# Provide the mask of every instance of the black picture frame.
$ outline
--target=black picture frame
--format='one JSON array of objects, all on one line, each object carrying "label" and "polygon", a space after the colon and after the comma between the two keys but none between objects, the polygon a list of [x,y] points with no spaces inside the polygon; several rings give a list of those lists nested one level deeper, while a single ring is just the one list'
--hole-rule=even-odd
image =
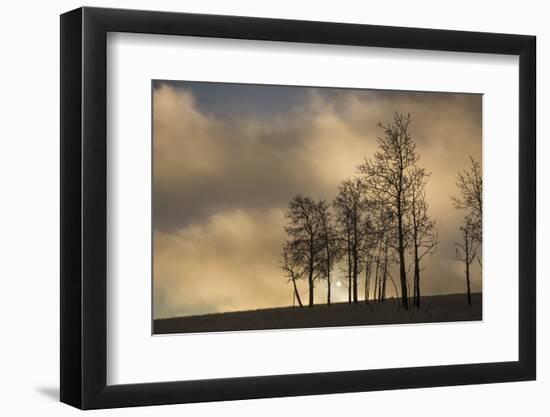
[{"label": "black picture frame", "polygon": [[[89,409],[335,393],[533,380],[536,376],[536,81],[536,38],[531,36],[273,19],[95,8],[84,7],[61,15],[61,306],[60,310],[61,330],[60,375],[61,401],[82,409]],[[107,180],[106,41],[108,32],[121,32],[277,41],[514,55],[519,56],[519,224],[519,361],[506,362],[281,375],[119,385],[107,386],[107,270],[106,266],[107,224]]]}]

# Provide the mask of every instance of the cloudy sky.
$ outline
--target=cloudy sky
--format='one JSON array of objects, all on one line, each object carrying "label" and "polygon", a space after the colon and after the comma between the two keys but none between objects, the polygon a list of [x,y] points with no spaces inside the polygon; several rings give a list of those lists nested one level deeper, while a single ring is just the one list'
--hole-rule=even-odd
[{"label": "cloudy sky", "polygon": [[[481,161],[482,138],[481,95],[253,85],[218,83],[153,81],[153,293],[155,318],[263,308],[292,305],[293,292],[280,268],[280,254],[284,237],[284,213],[289,200],[298,193],[331,201],[341,180],[356,175],[356,166],[376,151],[376,137],[382,133],[375,123],[391,120],[394,112],[410,113],[412,118],[411,131],[421,158],[418,164],[432,173],[426,190],[432,216],[436,218],[440,240],[438,251],[430,258],[425,258],[422,279],[423,295],[465,292],[463,265],[454,260],[453,242],[459,238],[458,228],[464,214],[454,209],[449,196],[457,194],[455,184],[457,172],[469,166],[468,154]],[[347,288],[333,286],[333,301],[347,301]],[[481,291],[480,270],[474,265],[472,291]],[[316,299],[324,303],[326,290],[323,284],[316,287]],[[335,272],[345,282],[343,273],[336,268]],[[305,298],[306,285],[301,287]]]}]

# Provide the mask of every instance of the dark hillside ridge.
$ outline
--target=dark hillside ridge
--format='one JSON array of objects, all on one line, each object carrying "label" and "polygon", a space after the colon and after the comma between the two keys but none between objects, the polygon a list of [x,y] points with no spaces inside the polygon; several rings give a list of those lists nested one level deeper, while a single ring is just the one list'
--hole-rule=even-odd
[{"label": "dark hillside ridge", "polygon": [[372,302],[367,305],[363,300],[356,304],[336,303],[329,305],[321,304],[310,307],[289,307],[211,314],[154,320],[154,334],[192,333],[203,332],[310,328],[351,326],[364,325],[381,325],[444,322],[477,321],[482,320],[482,293],[473,293],[472,298],[472,305],[468,306],[466,294],[458,294],[421,297],[421,309],[410,309],[406,311],[401,308],[399,299],[388,299],[383,303]]}]

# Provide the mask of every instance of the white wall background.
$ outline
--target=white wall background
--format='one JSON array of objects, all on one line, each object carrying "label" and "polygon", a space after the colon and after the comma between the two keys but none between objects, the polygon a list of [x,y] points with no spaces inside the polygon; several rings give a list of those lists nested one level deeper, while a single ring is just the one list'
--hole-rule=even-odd
[{"label": "white wall background", "polygon": [[[3,5],[0,27],[1,58],[0,119],[0,188],[2,192],[0,206],[0,324],[2,336],[0,350],[0,409],[4,415],[74,415],[78,411],[58,402],[59,277],[59,14],[82,5],[76,1],[64,0],[55,2],[10,2]],[[538,257],[542,261],[550,247],[550,219],[540,214],[550,209],[550,192],[542,189],[550,177],[550,165],[541,163],[550,155],[550,148],[542,140],[544,133],[543,118],[550,93],[550,84],[542,74],[548,72],[550,32],[544,2],[526,0],[519,2],[483,2],[467,0],[450,3],[431,1],[356,2],[341,0],[334,2],[283,0],[264,2],[249,0],[207,0],[182,2],[165,0],[89,1],[85,4],[92,6],[117,7],[365,23],[373,24],[534,34],[538,36],[538,164],[539,222]],[[540,295],[550,291],[550,284],[545,278],[550,272],[548,265],[539,261],[538,310],[538,381],[534,382],[292,398],[100,411],[98,415],[187,415],[208,416],[223,414],[228,416],[285,415],[312,413],[329,416],[343,412],[414,416],[515,415],[547,415],[550,408],[545,396],[550,389],[549,341],[550,331],[546,321],[550,316],[550,308]]]}]

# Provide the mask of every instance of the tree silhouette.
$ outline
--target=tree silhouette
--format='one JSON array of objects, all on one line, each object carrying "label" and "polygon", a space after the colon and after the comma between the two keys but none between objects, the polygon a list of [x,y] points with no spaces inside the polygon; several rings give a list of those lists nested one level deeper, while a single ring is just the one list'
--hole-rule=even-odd
[{"label": "tree silhouette", "polygon": [[338,194],[333,202],[336,213],[337,224],[339,225],[340,239],[345,249],[347,259],[348,291],[348,302],[358,303],[358,276],[361,271],[362,260],[364,253],[363,249],[368,231],[368,216],[369,202],[367,198],[367,192],[366,184],[360,177],[343,181],[340,185]]},{"label": "tree silhouette", "polygon": [[322,248],[319,241],[322,231],[321,219],[319,212],[318,203],[314,202],[311,198],[297,195],[289,203],[287,211],[285,216],[289,224],[284,228],[289,236],[292,243],[291,247],[295,252],[301,255],[295,259],[300,261],[307,277],[309,290],[308,304],[310,307],[314,305],[314,282],[317,277],[319,260],[319,254]]},{"label": "tree silhouette", "polygon": [[425,188],[426,183],[429,176],[424,169],[416,167],[413,171],[410,178],[410,209],[408,213],[408,222],[410,226],[411,238],[410,250],[414,268],[413,291],[413,305],[418,308],[420,307],[421,292],[420,289],[420,275],[421,269],[420,264],[423,257],[428,254],[433,254],[437,248],[438,240],[438,234],[435,225],[435,220],[428,216],[428,204],[426,199]]},{"label": "tree silhouette", "polygon": [[303,278],[305,273],[303,266],[303,255],[300,246],[302,245],[295,245],[294,242],[286,242],[283,247],[283,262],[282,269],[287,273],[288,281],[293,283],[294,295],[295,299],[297,300],[300,307],[304,307],[297,287],[296,281]]},{"label": "tree silhouette", "polygon": [[[376,262],[377,256],[376,252],[378,247],[379,237],[378,231],[376,228],[376,223],[370,215],[365,222],[365,232],[362,250],[363,250],[364,266],[365,275],[364,290],[365,291],[364,298],[365,303],[369,303],[370,294],[371,276],[373,266]],[[375,203],[371,203],[370,206],[375,207]],[[376,209],[374,208],[373,212],[376,213]]]},{"label": "tree silhouette", "polygon": [[462,241],[455,243],[456,250],[455,255],[456,259],[464,263],[465,265],[465,270],[467,289],[467,295],[468,303],[471,307],[471,297],[470,274],[470,265],[476,257],[476,244],[475,231],[476,225],[472,223],[470,218],[466,216],[464,223],[460,228],[462,236]]},{"label": "tree silhouette", "polygon": [[[439,242],[435,219],[430,216],[425,187],[431,174],[417,165],[420,158],[410,132],[411,116],[395,112],[391,122],[376,124],[384,133],[377,138],[378,149],[371,158],[366,158],[357,168],[359,176],[342,181],[331,205],[322,199],[317,201],[298,194],[290,201],[285,216],[288,222],[285,228],[288,238],[283,247],[283,269],[287,274],[288,282],[293,282],[294,296],[303,307],[296,281],[307,278],[309,292],[308,305],[314,306],[314,288],[317,280],[325,280],[327,287],[327,306],[332,303],[332,281],[334,267],[342,261],[347,278],[348,303],[358,303],[359,276],[364,269],[365,304],[371,299],[380,302],[385,302],[388,279],[394,287],[396,296],[401,298],[400,305],[407,311],[411,295],[414,308],[420,308],[422,260],[426,255],[435,253]],[[470,268],[482,238],[481,224],[482,212],[482,184],[480,164],[470,157],[471,168],[458,173],[457,185],[461,196],[451,198],[456,209],[468,210],[461,228],[462,242],[455,243],[456,259],[465,263],[468,303],[471,305]],[[396,270],[393,265],[399,266],[399,281],[393,274]],[[406,276],[413,274],[412,286]],[[405,263],[410,260],[408,269]]]},{"label": "tree silhouette", "polygon": [[405,254],[407,234],[406,225],[406,216],[410,206],[411,181],[410,176],[419,157],[416,151],[416,147],[409,131],[411,120],[410,115],[395,113],[393,121],[385,124],[377,123],[385,134],[378,138],[379,149],[372,159],[367,159],[358,167],[358,171],[365,176],[369,189],[375,194],[377,200],[382,203],[390,210],[395,223],[397,238],[396,250],[398,255],[400,275],[402,306],[408,310],[407,279],[405,261]]},{"label": "tree silhouette", "polygon": [[478,243],[482,243],[482,213],[483,209],[482,198],[482,176],[480,163],[476,161],[469,155],[471,166],[468,170],[464,170],[458,173],[456,184],[459,190],[460,196],[451,198],[454,204],[455,208],[460,209],[467,210],[467,215],[472,228],[471,232],[473,237]]},{"label": "tree silhouette", "polygon": [[333,223],[332,215],[329,209],[329,205],[324,201],[322,200],[317,203],[317,207],[320,223],[320,232],[319,241],[321,248],[319,251],[319,263],[318,261],[319,274],[323,279],[327,281],[327,304],[331,305],[331,272],[335,264],[338,260],[340,256],[340,248],[338,236]]}]

